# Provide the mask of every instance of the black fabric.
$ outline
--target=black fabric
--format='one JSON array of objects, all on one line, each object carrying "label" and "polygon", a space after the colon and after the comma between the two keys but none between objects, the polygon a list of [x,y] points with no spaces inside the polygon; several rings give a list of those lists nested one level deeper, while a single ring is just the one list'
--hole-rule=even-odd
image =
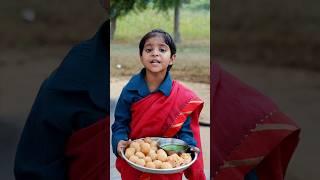
[{"label": "black fabric", "polygon": [[27,120],[17,148],[14,171],[16,180],[62,180],[67,178],[67,166],[64,154],[66,143],[71,134],[94,123],[103,118],[109,113],[109,94],[110,90],[109,79],[109,21],[106,21],[100,28],[94,37],[75,46],[71,50],[60,65],[42,84]]}]

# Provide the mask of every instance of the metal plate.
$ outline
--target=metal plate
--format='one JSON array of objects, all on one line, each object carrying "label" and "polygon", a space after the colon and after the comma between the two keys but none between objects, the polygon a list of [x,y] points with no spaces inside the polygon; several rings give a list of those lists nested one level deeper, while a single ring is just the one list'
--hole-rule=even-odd
[{"label": "metal plate", "polygon": [[[183,165],[179,167],[168,169],[156,169],[144,167],[134,163],[128,160],[124,154],[124,149],[121,153],[122,158],[132,167],[140,171],[148,173],[159,174],[171,174],[178,173],[183,171],[192,165],[196,160],[198,156],[198,153],[194,152],[191,152],[192,161],[189,163],[185,165]],[[159,142],[163,141],[167,142],[168,141],[177,140],[177,139],[171,138],[166,138],[152,137],[151,139]],[[180,140],[178,139],[179,141],[182,141]],[[142,137],[141,139],[143,139]]]}]

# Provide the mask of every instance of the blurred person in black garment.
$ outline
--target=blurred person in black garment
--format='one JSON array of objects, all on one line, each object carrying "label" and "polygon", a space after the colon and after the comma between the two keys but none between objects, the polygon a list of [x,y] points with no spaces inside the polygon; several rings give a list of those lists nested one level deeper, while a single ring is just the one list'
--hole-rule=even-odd
[{"label": "blurred person in black garment", "polygon": [[[17,148],[14,171],[16,180],[80,180],[78,179],[95,180],[106,179],[109,173],[107,172],[106,163],[109,156],[107,145],[109,140],[108,135],[109,128],[106,128],[109,120],[109,23],[107,19],[101,26],[96,34],[90,39],[82,42],[74,46],[66,56],[60,65],[42,84],[39,91],[27,120]],[[101,0],[99,1],[107,12],[108,0]]]}]

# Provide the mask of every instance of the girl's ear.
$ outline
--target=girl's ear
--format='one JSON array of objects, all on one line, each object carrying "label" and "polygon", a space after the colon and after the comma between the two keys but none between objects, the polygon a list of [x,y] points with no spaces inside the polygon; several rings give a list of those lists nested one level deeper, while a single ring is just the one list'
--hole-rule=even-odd
[{"label": "girl's ear", "polygon": [[175,54],[171,56],[170,60],[169,65],[172,65],[176,58],[176,54]]}]

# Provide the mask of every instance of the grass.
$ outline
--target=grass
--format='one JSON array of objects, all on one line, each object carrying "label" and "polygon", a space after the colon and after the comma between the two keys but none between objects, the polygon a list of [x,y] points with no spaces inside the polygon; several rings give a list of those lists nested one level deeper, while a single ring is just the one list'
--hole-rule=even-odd
[{"label": "grass", "polygon": [[[143,35],[153,29],[158,28],[163,29],[171,34],[173,33],[173,10],[170,10],[168,13],[164,12],[158,12],[150,8],[142,12],[131,12],[126,16],[118,18],[117,24],[117,28],[114,40],[117,42],[125,42],[125,43],[138,41]],[[180,30],[181,36],[183,41],[192,42],[205,41],[209,41],[210,37],[210,14],[209,10],[199,10],[195,13],[192,9],[188,8],[182,8],[180,18]]]}]

